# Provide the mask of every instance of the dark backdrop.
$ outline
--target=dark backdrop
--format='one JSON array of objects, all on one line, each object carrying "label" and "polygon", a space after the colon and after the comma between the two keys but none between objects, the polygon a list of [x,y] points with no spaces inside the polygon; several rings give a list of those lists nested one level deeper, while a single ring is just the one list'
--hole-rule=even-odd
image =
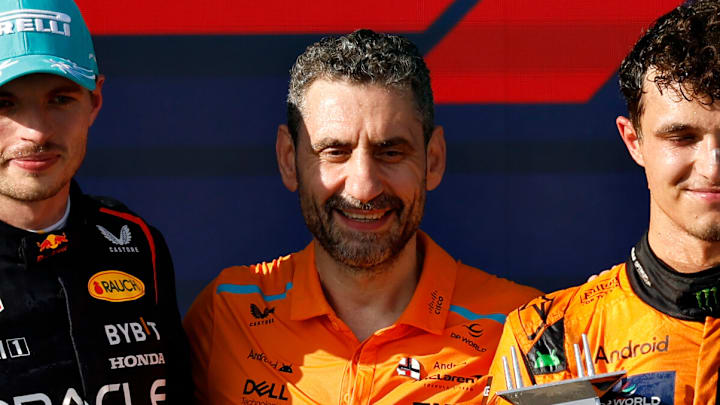
[{"label": "dark backdrop", "polygon": [[180,307],[184,313],[199,290],[224,267],[273,259],[304,247],[311,238],[302,220],[296,195],[285,191],[277,173],[274,152],[276,126],[284,121],[288,69],[305,46],[327,34],[367,27],[404,34],[418,43],[430,66],[437,103],[436,122],[445,127],[449,165],[441,187],[429,194],[422,228],[455,257],[488,271],[548,291],[573,285],[625,258],[648,224],[648,197],[643,172],[631,161],[615,129],[614,118],[626,110],[617,88],[616,66],[645,26],[656,17],[678,4],[679,0],[607,1],[432,0],[348,3],[340,6],[329,0],[253,3],[246,1],[207,0],[199,10],[196,2],[180,1],[149,5],[139,0],[112,2],[78,1],[92,30],[101,70],[107,75],[104,108],[90,134],[88,155],[78,177],[86,193],[116,196],[163,232],[174,256]]}]

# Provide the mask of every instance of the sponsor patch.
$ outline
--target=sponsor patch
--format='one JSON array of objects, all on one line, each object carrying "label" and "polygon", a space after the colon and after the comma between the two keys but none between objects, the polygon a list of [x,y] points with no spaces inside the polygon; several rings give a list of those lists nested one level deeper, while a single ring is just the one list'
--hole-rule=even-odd
[{"label": "sponsor patch", "polygon": [[247,358],[263,363],[268,366],[281,372],[288,373],[293,373],[292,364],[293,363],[287,364],[283,362],[281,364],[279,361],[270,359],[264,352],[256,352],[251,348]]},{"label": "sponsor patch", "polygon": [[404,376],[409,377],[415,380],[421,380],[421,367],[419,362],[413,358],[405,357],[401,358],[396,369],[398,376]]},{"label": "sponsor patch", "polygon": [[441,314],[442,309],[444,302],[444,297],[439,294],[437,290],[433,290],[431,294],[430,300],[427,305],[429,314],[433,314],[437,315]]},{"label": "sponsor patch", "polygon": [[455,339],[460,341],[464,344],[472,348],[478,352],[483,353],[487,352],[487,348],[481,346],[470,338],[466,336],[463,336],[457,333],[453,332],[450,333],[450,338]]},{"label": "sponsor patch", "polygon": [[675,371],[660,372],[635,375],[624,378],[608,393],[601,400],[601,405],[673,405],[675,392]]},{"label": "sponsor patch", "polygon": [[251,327],[270,324],[275,322],[273,318],[269,316],[274,313],[275,307],[267,307],[261,310],[258,306],[254,304],[250,304],[250,313],[257,321],[250,322],[249,325]]},{"label": "sponsor patch", "polygon": [[257,382],[251,379],[247,379],[242,393],[245,395],[253,394],[261,398],[266,397],[272,399],[277,399],[285,401],[289,399],[285,393],[285,386],[281,385],[277,388],[275,383],[269,384],[265,381]]},{"label": "sponsor patch", "polygon": [[720,307],[720,301],[718,298],[718,287],[712,287],[703,289],[694,293],[697,305],[698,308],[706,312],[713,313],[717,312]]},{"label": "sponsor patch", "polygon": [[53,250],[59,247],[63,243],[67,243],[68,241],[67,237],[65,233],[61,235],[54,234],[50,234],[41,242],[36,243],[39,248],[40,252],[47,250]]},{"label": "sponsor patch", "polygon": [[132,240],[132,234],[128,225],[123,225],[120,230],[119,236],[116,236],[101,225],[96,225],[96,227],[104,237],[114,245],[108,248],[109,251],[115,253],[122,253],[126,252],[135,253],[139,252],[138,246],[128,246]]},{"label": "sponsor patch", "polygon": [[596,300],[604,297],[610,292],[614,289],[619,286],[619,282],[615,278],[599,283],[592,287],[584,290],[580,294],[580,301],[584,304],[588,304]]},{"label": "sponsor patch", "polygon": [[64,13],[54,11],[34,9],[19,9],[0,14],[0,35],[8,35],[23,32],[32,32],[54,34],[69,37],[71,36],[71,17]]},{"label": "sponsor patch", "polygon": [[484,332],[484,331],[480,326],[480,324],[476,323],[475,323],[468,325],[464,325],[464,327],[468,329],[468,333],[473,337],[478,338],[482,336]]},{"label": "sponsor patch", "polygon": [[534,375],[546,374],[550,374],[565,370],[567,367],[567,360],[564,348],[564,324],[563,319],[548,327],[527,354],[528,361]]},{"label": "sponsor patch", "polygon": [[49,251],[44,254],[38,254],[36,261],[39,262],[43,260],[56,254],[66,252],[68,247],[67,244],[69,241],[65,233],[60,235],[56,234],[50,234],[41,242],[36,242],[40,252]]},{"label": "sponsor patch", "polygon": [[127,273],[117,270],[107,270],[94,274],[88,282],[88,290],[91,296],[94,298],[111,302],[119,302],[130,301],[138,299],[145,295],[145,287],[143,282],[139,279]]},{"label": "sponsor patch", "polygon": [[612,363],[622,359],[632,358],[650,353],[663,352],[667,352],[669,349],[670,340],[669,335],[666,335],[664,339],[653,337],[651,341],[639,342],[628,341],[628,345],[618,349],[611,350],[606,348],[602,345],[599,346],[595,357],[595,362],[602,361],[608,363]]},{"label": "sponsor patch", "polygon": [[25,357],[30,355],[30,350],[27,343],[26,339],[23,337],[18,338],[6,339],[3,344],[3,340],[0,340],[0,360],[5,360],[9,358]]},{"label": "sponsor patch", "polygon": [[156,323],[151,321],[145,321],[141,316],[138,322],[112,323],[104,325],[104,329],[109,345],[114,346],[120,344],[126,344],[141,343],[150,339],[160,341],[161,339]]},{"label": "sponsor patch", "polygon": [[133,368],[135,367],[150,366],[156,365],[165,364],[164,353],[145,353],[143,354],[135,354],[119,357],[109,358],[110,366],[111,369]]},{"label": "sponsor patch", "polygon": [[544,295],[537,299],[531,304],[529,303],[522,306],[518,309],[518,313],[522,321],[530,326],[531,330],[526,331],[526,336],[528,340],[534,340],[547,324],[547,322],[549,311],[553,304],[555,298],[549,298]]}]

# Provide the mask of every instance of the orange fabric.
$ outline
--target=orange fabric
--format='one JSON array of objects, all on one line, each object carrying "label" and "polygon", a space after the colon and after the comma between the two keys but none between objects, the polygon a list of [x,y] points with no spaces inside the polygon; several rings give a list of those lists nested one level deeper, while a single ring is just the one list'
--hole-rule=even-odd
[{"label": "orange fabric", "polygon": [[[490,403],[509,403],[494,394],[506,390],[502,361],[504,355],[510,363],[510,347],[515,346],[523,353],[526,366],[521,367],[525,384],[529,383],[529,368],[533,373],[537,384],[577,377],[577,367],[574,356],[573,343],[582,346],[582,333],[587,334],[596,374],[624,370],[628,376],[616,390],[603,398],[603,404],[716,404],[717,378],[720,361],[720,326],[717,319],[707,318],[705,323],[676,319],[658,311],[641,301],[633,292],[627,276],[625,264],[614,266],[609,273],[581,286],[563,290],[538,298],[510,313],[490,372],[492,379]],[[558,347],[557,351],[551,354],[548,347]],[[552,341],[556,346],[547,344]]]},{"label": "orange fabric", "polygon": [[540,294],[537,290],[512,283],[457,262],[423,233],[418,233],[419,242],[425,251],[422,274],[409,306],[395,324],[377,332],[361,343],[336,315],[324,297],[315,267],[313,243],[300,252],[258,265],[225,269],[198,297],[185,318],[185,326],[192,346],[197,402],[204,404],[366,404],[481,403],[486,384],[486,376],[507,311]]}]

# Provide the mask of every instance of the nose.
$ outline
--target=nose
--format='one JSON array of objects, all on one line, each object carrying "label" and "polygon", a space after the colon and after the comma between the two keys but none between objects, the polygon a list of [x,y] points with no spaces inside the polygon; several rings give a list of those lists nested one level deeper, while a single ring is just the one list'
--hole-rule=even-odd
[{"label": "nose", "polygon": [[345,181],[344,186],[346,194],[364,203],[368,202],[379,196],[383,191],[383,184],[381,178],[380,169],[377,163],[371,154],[357,149],[352,155],[346,166]]},{"label": "nose", "polygon": [[720,183],[720,139],[716,136],[706,136],[698,150],[698,155],[696,158],[695,169],[701,175],[714,183]]},{"label": "nose", "polygon": [[18,135],[22,140],[38,144],[45,144],[52,133],[52,126],[44,109],[39,106],[29,105],[23,109],[22,113],[17,116],[16,120]]}]

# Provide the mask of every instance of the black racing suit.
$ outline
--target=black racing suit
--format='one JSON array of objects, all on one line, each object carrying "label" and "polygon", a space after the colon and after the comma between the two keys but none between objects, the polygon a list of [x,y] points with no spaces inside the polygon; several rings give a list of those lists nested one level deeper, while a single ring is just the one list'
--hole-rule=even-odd
[{"label": "black racing suit", "polygon": [[187,403],[190,384],[185,335],[182,331],[176,301],[173,268],[168,249],[160,233],[115,200],[85,196],[73,181],[70,196],[70,213],[66,224],[62,229],[42,234],[23,231],[0,221],[0,395],[0,405],[109,405],[180,404]]}]

